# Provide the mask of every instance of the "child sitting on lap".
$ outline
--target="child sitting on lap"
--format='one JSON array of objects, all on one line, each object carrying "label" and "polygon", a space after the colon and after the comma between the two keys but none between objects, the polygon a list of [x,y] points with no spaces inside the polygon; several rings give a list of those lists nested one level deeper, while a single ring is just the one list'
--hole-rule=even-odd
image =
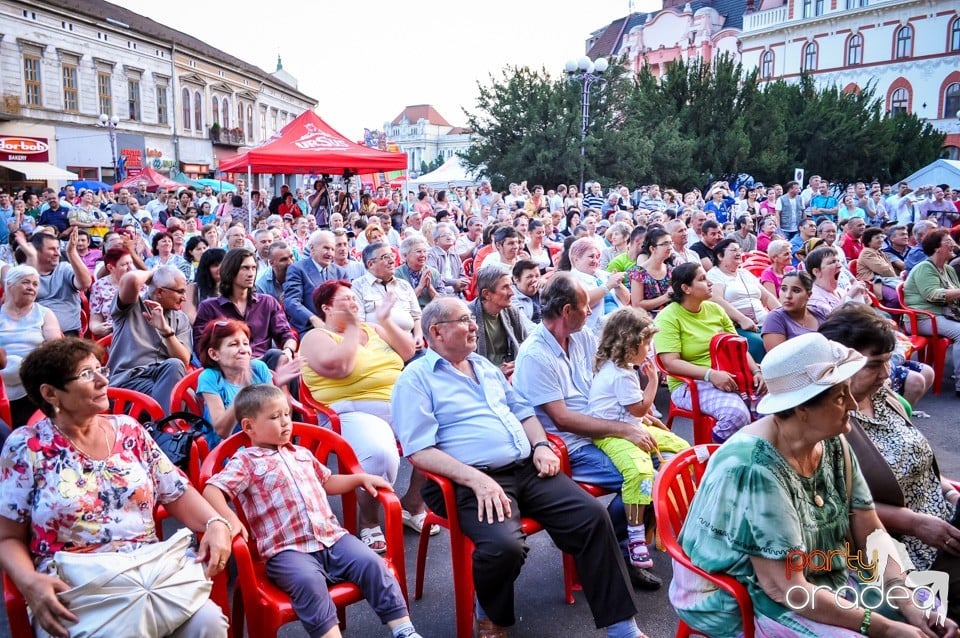
[{"label": "child sitting on lap", "polygon": [[[652,454],[660,452],[674,454],[690,446],[685,440],[669,431],[661,422],[650,414],[658,386],[657,373],[648,355],[651,340],[657,329],[645,312],[636,308],[626,307],[618,310],[608,317],[599,340],[595,361],[595,375],[590,392],[590,416],[632,423],[645,428],[650,436],[650,449],[644,449],[623,438],[609,437],[594,440],[595,444],[608,455],[624,478],[622,492],[628,523],[628,549],[632,566],[651,569],[653,563],[647,547],[644,520],[645,507],[651,502],[654,477]],[[647,378],[646,388],[641,387],[639,372]]]},{"label": "child sitting on lap", "polygon": [[251,440],[251,446],[235,453],[222,471],[210,479],[204,491],[205,498],[248,540],[248,533],[225,499],[225,495],[238,498],[255,537],[260,555],[267,559],[267,575],[290,596],[296,614],[312,638],[340,637],[336,610],[327,588],[327,580],[355,582],[382,621],[389,626],[395,638],[420,638],[411,622],[399,585],[382,560],[359,540],[341,527],[330,507],[326,494],[342,494],[361,487],[375,497],[378,489],[391,489],[383,478],[367,474],[333,475],[308,449],[291,444],[292,424],[288,402],[282,391],[274,386],[261,384],[244,387],[237,395],[233,404],[236,418]]}]

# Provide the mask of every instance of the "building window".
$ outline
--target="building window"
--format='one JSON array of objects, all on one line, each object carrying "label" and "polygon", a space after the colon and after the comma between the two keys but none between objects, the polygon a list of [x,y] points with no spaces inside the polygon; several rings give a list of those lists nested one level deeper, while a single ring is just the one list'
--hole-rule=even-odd
[{"label": "building window", "polygon": [[132,120],[137,121],[141,120],[141,108],[140,81],[137,79],[128,79],[128,103],[129,119]]},{"label": "building window", "polygon": [[76,112],[79,110],[78,105],[78,94],[77,67],[74,65],[68,65],[64,64],[62,68],[63,95],[64,99],[63,107],[65,112]]},{"label": "building window", "polygon": [[168,123],[167,91],[165,86],[156,86],[157,123],[163,125],[169,124]]},{"label": "building window", "polygon": [[895,58],[900,59],[910,57],[912,54],[913,30],[910,25],[905,25],[896,32],[896,45]]},{"label": "building window", "polygon": [[237,106],[238,110],[237,115],[237,126],[242,132],[244,121],[244,108],[242,102],[238,101]]},{"label": "building window", "polygon": [[846,0],[846,9],[852,9],[868,6],[868,0]]},{"label": "building window", "polygon": [[908,112],[909,102],[909,92],[904,88],[898,88],[893,93],[891,97],[890,115],[894,116],[900,113],[906,114]]},{"label": "building window", "polygon": [[212,118],[213,124],[219,125],[220,120],[219,115],[219,99],[215,94],[212,98]]},{"label": "building window", "polygon": [[769,50],[763,53],[761,60],[761,79],[769,79],[773,77],[774,54]]},{"label": "building window", "polygon": [[264,142],[267,138],[267,114],[265,109],[261,109],[260,114],[260,140]]},{"label": "building window", "polygon": [[814,42],[809,42],[804,48],[802,72],[808,72],[815,71],[817,68],[818,45]]},{"label": "building window", "polygon": [[822,15],[824,10],[824,0],[803,0],[803,17],[808,18]]},{"label": "building window", "polygon": [[952,21],[950,29],[950,51],[960,51],[960,17],[957,17]]},{"label": "building window", "polygon": [[192,129],[191,124],[192,120],[191,115],[191,95],[189,89],[183,87],[181,100],[182,102],[182,120],[184,129],[188,131]]},{"label": "building window", "polygon": [[99,71],[97,75],[98,99],[99,113],[110,116],[113,114],[112,101],[111,74],[109,72]]},{"label": "building window", "polygon": [[253,141],[254,131],[254,122],[253,109],[252,105],[247,105],[247,133],[248,141],[251,142]]},{"label": "building window", "polygon": [[956,161],[960,159],[960,149],[956,146],[948,146],[944,148],[942,154],[942,158]]},{"label": "building window", "polygon": [[277,125],[278,119],[278,113],[277,109],[271,109],[271,127],[272,133],[276,133],[278,129]]},{"label": "building window", "polygon": [[41,75],[40,58],[32,55],[24,55],[23,60],[25,95],[25,101],[27,105],[36,106],[41,106],[42,98],[41,87]]},{"label": "building window", "polygon": [[197,90],[194,94],[194,127],[196,131],[201,132],[203,131],[203,102],[201,93]]},{"label": "building window", "polygon": [[847,66],[853,66],[862,64],[863,58],[863,37],[859,34],[855,34],[848,39],[846,62]]},{"label": "building window", "polygon": [[221,103],[222,123],[222,127],[229,129],[230,127],[230,107],[229,98],[223,98]]},{"label": "building window", "polygon": [[944,109],[943,118],[948,119],[953,119],[959,117],[960,109],[960,83],[953,83],[948,86],[944,93]]}]

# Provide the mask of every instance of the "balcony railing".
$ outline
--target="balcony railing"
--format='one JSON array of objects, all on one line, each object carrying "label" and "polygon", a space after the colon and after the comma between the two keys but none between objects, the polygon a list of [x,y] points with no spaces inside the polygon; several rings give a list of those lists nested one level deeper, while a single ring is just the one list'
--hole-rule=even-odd
[{"label": "balcony railing", "polygon": [[218,127],[210,127],[209,132],[209,138],[215,144],[238,147],[245,145],[245,138],[242,130],[238,128],[234,129],[226,129]]},{"label": "balcony railing", "polygon": [[743,32],[749,32],[768,28],[787,22],[788,10],[787,5],[775,8],[743,15]]}]

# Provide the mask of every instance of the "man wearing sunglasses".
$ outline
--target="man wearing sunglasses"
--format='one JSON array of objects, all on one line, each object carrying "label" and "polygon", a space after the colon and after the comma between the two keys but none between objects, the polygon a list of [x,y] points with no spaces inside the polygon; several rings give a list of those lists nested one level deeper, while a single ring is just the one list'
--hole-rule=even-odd
[{"label": "man wearing sunglasses", "polygon": [[[187,315],[180,310],[186,294],[186,279],[177,267],[166,265],[151,271],[135,270],[127,273],[121,278],[117,297],[111,309],[114,329],[109,358],[110,386],[135,390],[151,396],[162,406],[168,406],[174,385],[184,377],[191,354],[191,328]],[[148,288],[141,298],[140,291],[145,284]]]}]

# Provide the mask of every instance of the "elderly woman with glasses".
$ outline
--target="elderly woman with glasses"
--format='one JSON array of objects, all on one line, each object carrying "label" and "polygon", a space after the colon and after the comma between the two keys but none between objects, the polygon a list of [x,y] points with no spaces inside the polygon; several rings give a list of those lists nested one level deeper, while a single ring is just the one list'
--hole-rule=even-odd
[{"label": "elderly woman with glasses", "polygon": [[401,241],[400,252],[403,263],[395,272],[395,276],[407,282],[414,288],[421,310],[436,296],[446,294],[446,289],[441,274],[434,268],[427,265],[428,255],[431,249],[424,238],[418,235],[413,235]]},{"label": "elderly woman with glasses", "polygon": [[[107,369],[101,366],[105,351],[96,343],[71,337],[44,343],[26,357],[21,368],[24,388],[46,418],[12,432],[3,448],[0,469],[0,566],[24,595],[34,623],[52,636],[67,637],[72,624],[89,612],[85,606],[73,607],[59,598],[57,594],[86,583],[62,581],[55,559],[58,553],[134,552],[158,541],[153,513],[160,503],[192,531],[203,532],[197,556],[206,563],[209,578],[222,571],[230,554],[232,529],[174,467],[137,420],[125,415],[104,414],[109,410]],[[227,636],[228,622],[218,608],[203,596],[184,609],[175,636]],[[149,636],[167,633],[150,628],[155,619],[148,617],[140,626]],[[113,569],[110,556],[103,556],[103,571]],[[104,598],[117,593],[103,587]]]},{"label": "elderly woman with glasses", "polygon": [[[937,615],[926,618],[922,609],[909,601],[917,584],[900,563],[898,550],[881,522],[858,459],[841,435],[850,431],[849,412],[858,406],[851,392],[852,378],[866,366],[867,357],[815,333],[798,336],[772,349],[762,366],[769,392],[756,407],[764,417],[742,429],[713,454],[691,504],[679,541],[693,564],[704,571],[732,576],[746,588],[754,607],[756,635],[816,638],[852,638],[856,636],[957,636],[957,626],[951,619],[936,627]],[[717,638],[742,635],[741,616],[729,594],[676,563],[669,596],[680,617],[697,632]],[[897,617],[881,615],[877,603],[852,583],[853,569],[898,612]],[[872,565],[857,559],[873,555]]]}]

